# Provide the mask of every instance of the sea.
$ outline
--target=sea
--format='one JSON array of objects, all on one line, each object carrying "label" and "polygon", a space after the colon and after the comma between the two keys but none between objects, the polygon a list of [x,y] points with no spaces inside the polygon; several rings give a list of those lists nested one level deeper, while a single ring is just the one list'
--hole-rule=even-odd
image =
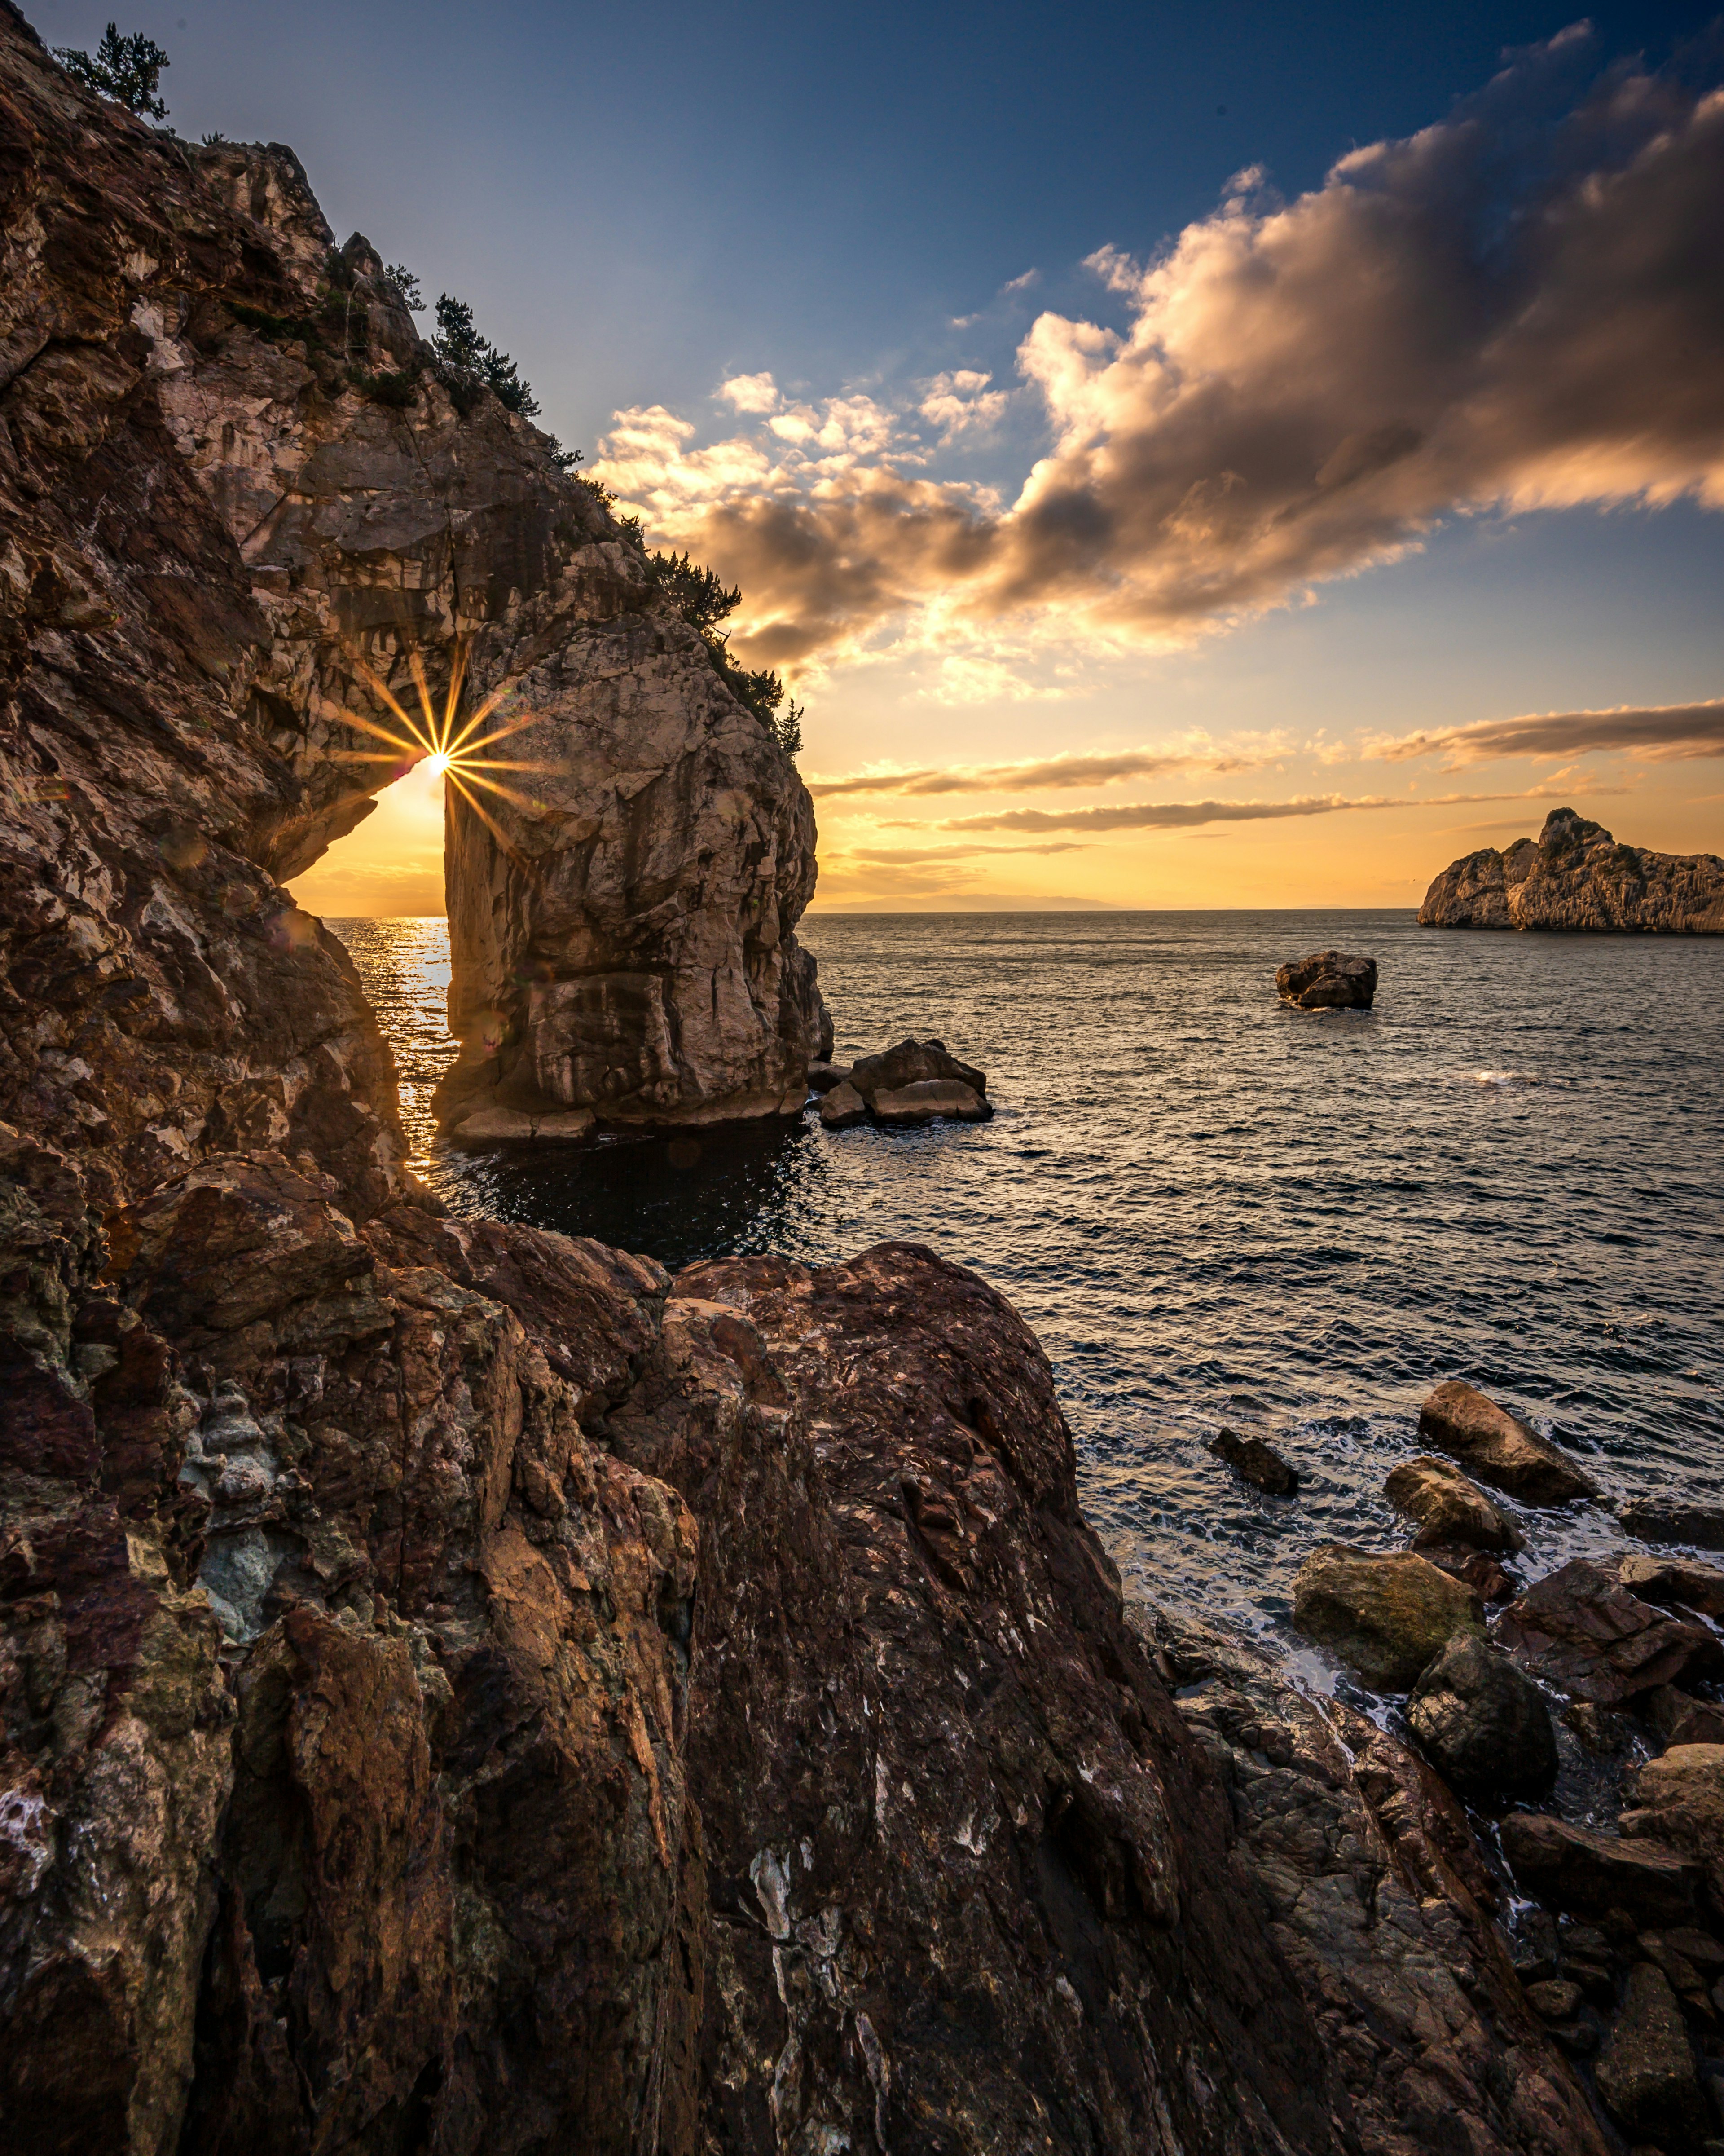
[{"label": "sea", "polygon": [[[414,1166],[459,1216],[487,1214],[591,1236],[677,1267],[708,1257],[766,1251],[829,1264],[886,1239],[911,1239],[974,1270],[1011,1299],[1045,1346],[1075,1437],[1085,1510],[1135,1591],[1192,1599],[1290,1651],[1290,1581],[1319,1543],[1398,1548],[1408,1534],[1380,1493],[1388,1470],[1416,1451],[1419,1404],[1439,1379],[1463,1377],[1574,1451],[1615,1501],[1662,1493],[1724,1503],[1724,939],[1422,931],[1409,911],[813,915],[798,932],[818,959],[841,1060],[930,1034],[988,1073],[991,1122],[827,1133],[816,1117],[666,1137],[608,1137],[586,1148],[461,1153],[439,1145],[428,1099],[454,1050],[444,1026],[449,949],[441,918],[335,921],[393,1048]],[[1370,1014],[1299,1014],[1277,1001],[1276,966],[1331,946],[1377,959],[1380,988]],[[1609,1504],[1529,1516],[1523,1578],[1624,1542]],[[1299,1472],[1297,1496],[1273,1498],[1239,1482],[1206,1448],[1221,1428],[1269,1439]]]}]

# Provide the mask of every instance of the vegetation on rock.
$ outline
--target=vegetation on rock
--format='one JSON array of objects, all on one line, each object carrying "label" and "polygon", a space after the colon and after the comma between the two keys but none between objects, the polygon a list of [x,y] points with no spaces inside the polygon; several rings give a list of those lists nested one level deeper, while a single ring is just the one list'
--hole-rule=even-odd
[{"label": "vegetation on rock", "polygon": [[54,55],[69,73],[91,90],[121,105],[141,118],[164,120],[168,108],[157,93],[161,72],[171,64],[165,51],[142,33],[121,37],[115,23],[110,21],[95,54],[73,48],[54,48]]},{"label": "vegetation on rock", "polygon": [[[741,603],[741,587],[728,587],[713,569],[693,563],[690,555],[644,550],[649,574],[682,617],[701,636],[726,685],[775,738],[788,757],[795,757],[803,747],[801,722],[806,710],[788,696],[782,679],[775,670],[746,670],[728,653],[728,633],[719,627]],[[637,543],[643,543],[639,519],[624,518],[623,527]]]}]

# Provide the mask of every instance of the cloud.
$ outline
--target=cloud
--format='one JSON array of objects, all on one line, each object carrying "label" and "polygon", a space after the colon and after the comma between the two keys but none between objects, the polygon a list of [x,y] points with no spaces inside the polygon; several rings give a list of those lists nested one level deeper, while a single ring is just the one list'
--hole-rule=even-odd
[{"label": "cloud", "polygon": [[1030,270],[1008,281],[1000,289],[999,297],[1029,290],[1039,279],[1039,271],[1033,266]]},{"label": "cloud", "polygon": [[[754,663],[786,663],[911,640],[942,649],[953,631],[1018,619],[1045,636],[1178,643],[1404,552],[1454,514],[1691,499],[1724,508],[1724,92],[1625,63],[1599,74],[1593,38],[1579,28],[1517,56],[1489,86],[1415,136],[1351,151],[1314,190],[1284,203],[1249,169],[1147,264],[1104,248],[1090,264],[1128,305],[1124,330],[1044,311],[1023,340],[1018,367],[1044,403],[1050,443],[1008,507],[920,475],[906,425],[867,398],[774,411],[771,424],[803,462],[730,446],[659,454],[654,515],[746,593],[739,641]],[[689,482],[672,472],[677,455],[708,464]],[[598,475],[636,501],[615,475],[610,440]],[[839,408],[869,404],[869,425]]]},{"label": "cloud", "polygon": [[1690,704],[1532,715],[1407,736],[1369,745],[1367,753],[1388,761],[1404,761],[1438,754],[1455,766],[1514,757],[1551,757],[1619,751],[1655,762],[1724,757],[1724,698]]},{"label": "cloud", "polygon": [[942,442],[948,443],[966,432],[983,434],[997,423],[1006,409],[1007,393],[988,389],[992,376],[972,369],[939,373],[931,379],[917,408],[923,418],[940,429]]},{"label": "cloud", "polygon": [[940,821],[932,826],[892,825],[895,829],[922,828],[948,831],[1105,832],[1120,829],[1181,829],[1207,824],[1282,819],[1345,812],[1556,798],[1554,788],[1544,788],[1524,793],[1409,797],[1310,795],[1280,802],[1223,802],[1212,800],[1170,803],[1124,803],[1054,810],[1009,810]]},{"label": "cloud", "polygon": [[969,793],[988,793],[1085,788],[1126,780],[1196,769],[1234,772],[1256,768],[1285,745],[1273,739],[1257,750],[1222,749],[1213,745],[1179,751],[1144,749],[1067,754],[1007,764],[863,773],[831,780],[809,779],[809,790],[817,798],[863,794],[936,795]]},{"label": "cloud", "polygon": [[967,860],[980,855],[1058,855],[1085,850],[1082,841],[1065,840],[1013,846],[977,844],[952,844],[927,849],[849,847],[833,857],[883,865]]},{"label": "cloud", "polygon": [[716,395],[730,402],[739,413],[765,413],[772,412],[778,403],[779,393],[772,372],[734,376],[721,383]]}]

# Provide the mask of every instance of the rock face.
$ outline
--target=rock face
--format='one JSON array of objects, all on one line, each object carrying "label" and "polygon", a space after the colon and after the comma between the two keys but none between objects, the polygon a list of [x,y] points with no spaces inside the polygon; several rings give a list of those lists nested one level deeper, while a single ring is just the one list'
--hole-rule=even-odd
[{"label": "rock face", "polygon": [[1281,1001],[1301,1009],[1369,1009],[1373,1004],[1378,971],[1374,959],[1351,956],[1329,949],[1281,966],[1276,974],[1276,985]]},{"label": "rock face", "polygon": [[1568,808],[1549,814],[1537,842],[1524,838],[1504,852],[1489,847],[1455,862],[1432,883],[1419,914],[1419,924],[1438,927],[1659,932],[1724,932],[1724,860],[1716,855],[1674,856],[1616,843],[1610,833]]},{"label": "rock face", "polygon": [[1540,1690],[1502,1654],[1472,1633],[1457,1635],[1419,1676],[1407,1705],[1406,1719],[1423,1753],[1460,1795],[1481,1803],[1495,1798],[1532,1798],[1546,1793],[1557,1778],[1558,1758],[1550,1715]]},{"label": "rock face", "polygon": [[1626,1507],[1620,1517],[1624,1532],[1639,1539],[1661,1544],[1685,1544],[1724,1552],[1724,1507],[1691,1504],[1670,1498],[1643,1501]]},{"label": "rock face", "polygon": [[1532,1673],[1600,1706],[1614,1706],[1680,1677],[1703,1678],[1724,1672],[1724,1651],[1713,1631],[1697,1620],[1680,1618],[1641,1600],[1622,1584],[1614,1568],[1601,1560],[1577,1558],[1522,1593],[1495,1621],[1492,1635]]},{"label": "rock face", "polygon": [[1548,1507],[1598,1495],[1598,1486],[1556,1445],[1462,1381],[1450,1379],[1437,1386],[1424,1402],[1419,1418],[1419,1436],[1470,1468],[1477,1477],[1526,1503]]},{"label": "rock face", "polygon": [[1419,1457],[1396,1466],[1385,1480],[1384,1496],[1419,1524],[1414,1548],[1458,1543],[1485,1551],[1511,1553],[1522,1547],[1522,1537],[1501,1510],[1449,1460]]},{"label": "rock face", "polygon": [[1458,1632],[1483,1633],[1482,1610],[1475,1594],[1412,1552],[1375,1555],[1332,1544],[1321,1547],[1303,1563],[1293,1584],[1293,1622],[1299,1632],[1330,1648],[1377,1690],[1406,1691]]}]

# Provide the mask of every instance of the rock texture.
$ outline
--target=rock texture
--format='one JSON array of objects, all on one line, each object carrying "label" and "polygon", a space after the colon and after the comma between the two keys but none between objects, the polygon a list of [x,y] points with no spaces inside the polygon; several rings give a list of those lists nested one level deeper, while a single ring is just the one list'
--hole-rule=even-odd
[{"label": "rock texture", "polygon": [[1301,1565],[1293,1584],[1293,1623],[1303,1635],[1330,1648],[1370,1685],[1380,1690],[1406,1691],[1458,1632],[1482,1633],[1484,1616],[1476,1594],[1414,1553],[1367,1553],[1331,1543],[1319,1547]]},{"label": "rock texture", "polygon": [[1520,1532],[1495,1504],[1449,1460],[1420,1457],[1398,1465],[1386,1478],[1383,1494],[1390,1502],[1419,1524],[1414,1548],[1460,1544],[1484,1551],[1513,1553],[1524,1545]]},{"label": "rock texture", "polygon": [[1533,1675],[1559,1686],[1582,1699],[1611,1707],[1680,1678],[1701,1679],[1724,1673],[1724,1647],[1707,1625],[1641,1600],[1622,1584],[1614,1568],[1602,1560],[1577,1558],[1522,1593],[1494,1622],[1493,1636]]},{"label": "rock texture", "polygon": [[1369,1009],[1373,1006],[1378,980],[1378,968],[1375,960],[1327,950],[1280,967],[1275,978],[1280,1001],[1301,1009]]},{"label": "rock texture", "polygon": [[1448,1380],[1435,1388],[1422,1406],[1418,1424],[1420,1438],[1460,1461],[1481,1480],[1529,1505],[1550,1506],[1598,1495],[1598,1485],[1557,1446],[1462,1380]]},{"label": "rock texture", "polygon": [[1547,1792],[1557,1776],[1558,1756],[1550,1715],[1541,1691],[1507,1658],[1475,1634],[1463,1633],[1452,1640],[1419,1677],[1406,1705],[1406,1721],[1424,1753],[1459,1795],[1475,1801],[1539,1796]]},{"label": "rock texture", "polygon": [[1455,862],[1433,881],[1418,915],[1420,925],[1440,927],[1657,932],[1724,932],[1724,860],[1716,855],[1674,856],[1617,843],[1610,833],[1568,808],[1551,811],[1537,840],[1522,839],[1504,852],[1488,847]]}]

